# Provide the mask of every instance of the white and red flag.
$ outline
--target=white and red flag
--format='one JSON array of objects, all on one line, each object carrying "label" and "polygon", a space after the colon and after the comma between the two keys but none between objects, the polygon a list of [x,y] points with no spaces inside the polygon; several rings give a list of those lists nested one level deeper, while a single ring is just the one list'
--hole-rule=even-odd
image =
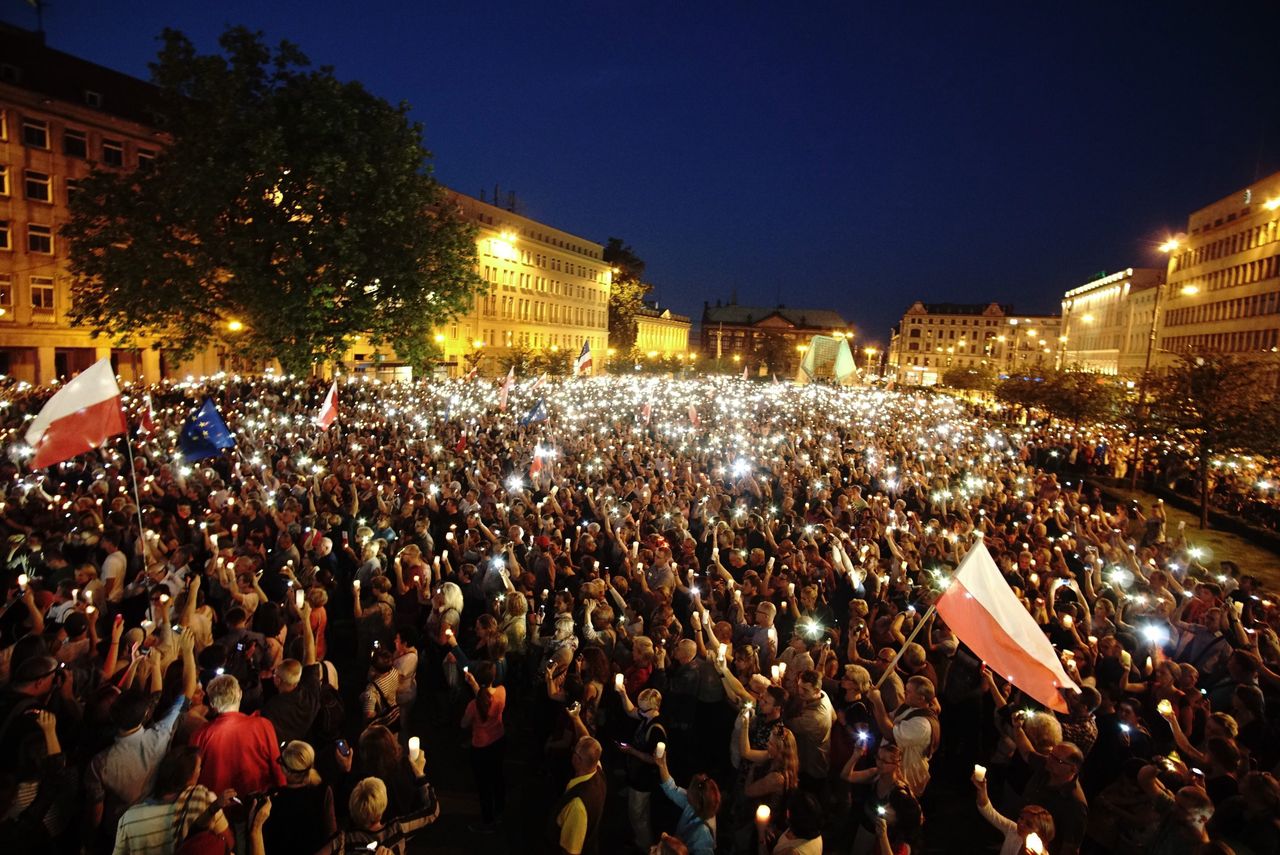
[{"label": "white and red flag", "polygon": [[540,377],[535,380],[531,386],[529,386],[527,391],[531,392],[536,390],[544,384],[547,378],[547,374],[545,371]]},{"label": "white and red flag", "polygon": [[95,363],[64,386],[47,401],[26,432],[25,440],[36,452],[30,463],[32,468],[41,468],[57,464],[101,446],[109,438],[126,432],[128,428],[121,402],[121,395],[108,357]]},{"label": "white and red flag", "polygon": [[688,408],[688,413],[691,424],[696,428],[701,425],[696,406],[691,403]]},{"label": "white and red flag", "polygon": [[507,408],[509,394],[514,384],[515,377],[514,364],[509,370],[509,372],[500,390],[499,399],[499,410],[504,412]]},{"label": "white and red flag", "polygon": [[742,377],[741,379],[745,381],[749,379],[749,367],[744,365]]},{"label": "white and red flag", "polygon": [[960,563],[950,585],[937,602],[936,609],[962,643],[968,646],[988,667],[1028,695],[1053,710],[1067,713],[1067,706],[1058,691],[1063,688],[1078,692],[1079,688],[1065,672],[1050,641],[1004,579],[983,542],[979,539]]},{"label": "white and red flag", "polygon": [[541,473],[543,468],[542,456],[539,448],[535,450],[529,472],[529,477],[532,481],[537,478]]},{"label": "white and red flag", "polygon": [[642,407],[641,416],[642,421],[646,425],[650,424],[652,413],[652,405],[650,402],[646,402]]},{"label": "white and red flag", "polygon": [[151,397],[148,393],[144,398],[144,403],[139,417],[138,432],[140,435],[149,436],[155,432],[155,420]]},{"label": "white and red flag", "polygon": [[326,431],[337,418],[339,414],[338,403],[338,383],[336,377],[331,387],[325,398],[320,410],[315,419],[315,423],[322,431]]}]

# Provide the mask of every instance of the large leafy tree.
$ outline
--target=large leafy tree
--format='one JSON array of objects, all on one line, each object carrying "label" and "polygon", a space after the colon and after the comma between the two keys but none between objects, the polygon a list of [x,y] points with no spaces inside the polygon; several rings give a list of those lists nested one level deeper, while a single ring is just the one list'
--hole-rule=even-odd
[{"label": "large leafy tree", "polygon": [[1055,371],[1045,377],[1045,385],[1043,405],[1053,416],[1071,421],[1077,427],[1083,422],[1100,420],[1115,414],[1120,400],[1119,390],[1113,380],[1097,373],[1073,369]]},{"label": "large leafy tree", "polygon": [[268,48],[259,33],[232,27],[220,38],[221,54],[200,55],[184,34],[167,29],[151,74],[161,93],[169,142],[148,169],[127,173],[98,170],[82,183],[63,233],[70,241],[74,321],[127,344],[145,337],[186,357],[220,339],[232,341],[240,357],[278,359],[287,371],[304,374],[315,362],[337,359],[356,335],[364,335],[420,368],[433,354],[430,329],[466,309],[476,288],[474,235],[431,175],[419,125],[408,120],[407,105],[392,106],[353,82],[340,82],[329,68],[314,69],[294,45]]},{"label": "large leafy tree", "polygon": [[1156,425],[1179,432],[1195,449],[1200,485],[1200,522],[1202,529],[1208,525],[1208,498],[1210,487],[1210,459],[1214,455],[1235,451],[1273,456],[1280,451],[1280,419],[1273,397],[1275,386],[1275,365],[1258,359],[1232,356],[1213,352],[1183,354],[1172,369],[1154,383],[1154,399],[1151,416]]},{"label": "large leafy tree", "polygon": [[947,369],[943,374],[941,380],[942,384],[955,389],[987,392],[995,387],[996,377],[994,370],[989,366],[981,365],[970,367],[955,366]]},{"label": "large leafy tree", "polygon": [[645,266],[645,262],[636,255],[632,247],[619,238],[609,237],[603,252],[603,259],[613,267],[609,304],[608,323],[610,347],[615,348],[619,354],[629,354],[636,347],[637,331],[636,316],[650,287],[642,282]]}]

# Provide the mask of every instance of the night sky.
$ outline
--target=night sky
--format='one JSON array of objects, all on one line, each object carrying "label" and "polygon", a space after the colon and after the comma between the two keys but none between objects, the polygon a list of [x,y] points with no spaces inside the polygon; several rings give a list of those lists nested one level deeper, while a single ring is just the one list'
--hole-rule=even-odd
[{"label": "night sky", "polygon": [[[52,0],[44,21],[50,46],[144,78],[163,26],[181,28],[206,52],[226,25],[243,24],[299,44],[312,60],[390,100],[412,103],[441,182],[466,193],[516,190],[519,212],[600,242],[622,236],[644,258],[659,301],[698,319],[703,300],[837,309],[858,327],[863,339],[880,343],[910,301],[1013,302],[1020,312],[1056,311],[1061,294],[1104,270],[1164,264],[1154,245],[1185,225],[1188,213],[1280,168],[1280,55],[1275,46],[1280,3],[1075,3],[1071,4],[792,2],[463,3],[399,2],[188,2]],[[0,18],[33,28],[34,13],[23,0],[0,0]]]}]

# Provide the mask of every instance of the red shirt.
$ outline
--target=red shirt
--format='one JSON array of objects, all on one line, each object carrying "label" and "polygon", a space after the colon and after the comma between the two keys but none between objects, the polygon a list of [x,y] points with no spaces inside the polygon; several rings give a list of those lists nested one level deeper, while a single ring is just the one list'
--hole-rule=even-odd
[{"label": "red shirt", "polygon": [[286,784],[283,770],[279,762],[280,751],[274,727],[271,722],[254,714],[250,716],[239,712],[221,713],[210,723],[196,733],[191,742],[201,750],[203,762],[199,783],[218,794],[232,788],[240,795],[259,793]]}]

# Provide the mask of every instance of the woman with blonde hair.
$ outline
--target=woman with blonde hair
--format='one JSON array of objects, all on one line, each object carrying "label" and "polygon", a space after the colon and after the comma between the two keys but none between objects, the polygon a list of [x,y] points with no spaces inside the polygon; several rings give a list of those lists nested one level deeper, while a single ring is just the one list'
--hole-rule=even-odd
[{"label": "woman with blonde hair", "polygon": [[284,745],[279,761],[284,771],[286,781],[285,786],[272,795],[272,812],[262,829],[267,852],[302,855],[312,855],[337,831],[333,792],[331,787],[323,783],[315,767],[315,751],[307,742],[295,740]]}]

